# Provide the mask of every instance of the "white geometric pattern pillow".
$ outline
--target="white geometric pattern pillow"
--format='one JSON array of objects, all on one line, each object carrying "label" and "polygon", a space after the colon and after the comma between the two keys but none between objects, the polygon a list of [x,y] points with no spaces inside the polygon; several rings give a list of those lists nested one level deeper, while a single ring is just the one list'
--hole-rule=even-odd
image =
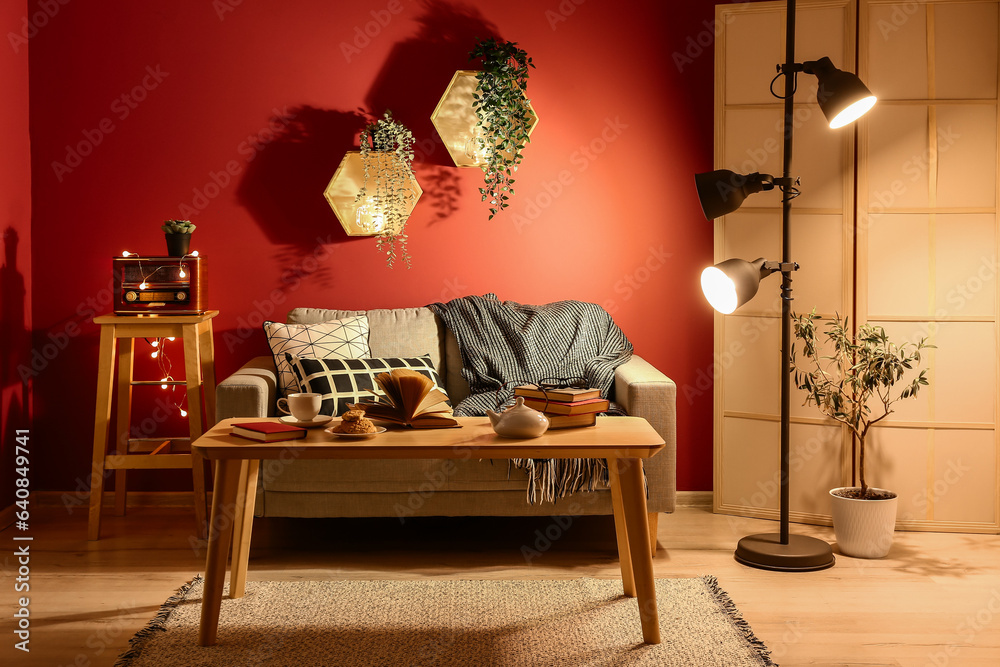
[{"label": "white geometric pattern pillow", "polygon": [[363,315],[314,324],[290,324],[266,321],[263,326],[275,363],[279,376],[279,396],[298,391],[299,385],[286,358],[285,353],[295,356],[329,358],[362,358],[371,356],[368,340],[369,336],[369,324],[367,316]]},{"label": "white geometric pattern pillow", "polygon": [[411,369],[430,379],[436,388],[444,392],[443,382],[431,362],[429,355],[407,358],[370,358],[340,359],[295,357],[289,354],[287,358],[303,391],[322,394],[320,415],[337,416],[343,414],[349,404],[355,403],[362,399],[374,400],[375,396],[369,390],[381,391],[374,380],[377,375],[401,368]]}]

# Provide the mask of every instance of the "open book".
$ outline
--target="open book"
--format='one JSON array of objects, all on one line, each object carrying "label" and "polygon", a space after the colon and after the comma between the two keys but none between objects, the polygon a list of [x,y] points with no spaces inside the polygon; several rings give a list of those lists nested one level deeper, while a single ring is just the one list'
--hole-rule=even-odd
[{"label": "open book", "polygon": [[449,397],[442,391],[435,388],[433,382],[427,377],[413,370],[407,369],[395,369],[390,372],[377,375],[374,380],[385,395],[376,401],[363,400],[357,404],[369,419],[392,422],[411,426],[415,428],[439,428],[456,427],[460,425],[452,416],[452,412],[447,402]]}]

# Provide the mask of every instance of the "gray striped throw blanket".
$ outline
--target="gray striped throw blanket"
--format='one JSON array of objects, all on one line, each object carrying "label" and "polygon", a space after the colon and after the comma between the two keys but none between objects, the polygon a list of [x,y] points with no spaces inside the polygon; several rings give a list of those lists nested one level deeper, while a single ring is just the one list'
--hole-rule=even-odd
[{"label": "gray striped throw blanket", "polygon": [[[600,388],[602,397],[608,398],[614,384],[614,369],[632,356],[632,345],[606,311],[596,304],[570,300],[541,305],[525,305],[510,301],[500,301],[494,293],[481,296],[470,296],[428,305],[456,336],[463,361],[462,375],[470,385],[471,394],[453,408],[457,416],[480,416],[512,397],[512,383],[535,383],[547,378],[584,377],[590,387]],[[528,502],[553,501],[580,490],[593,491],[599,483],[606,485],[609,479],[604,459],[515,459],[511,463],[529,474]]]}]

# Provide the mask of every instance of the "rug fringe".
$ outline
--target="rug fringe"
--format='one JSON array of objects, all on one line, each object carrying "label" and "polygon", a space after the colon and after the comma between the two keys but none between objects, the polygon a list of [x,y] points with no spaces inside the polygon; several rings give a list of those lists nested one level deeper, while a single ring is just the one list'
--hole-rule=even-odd
[{"label": "rug fringe", "polygon": [[202,575],[196,575],[193,580],[177,589],[175,593],[161,605],[156,615],[140,630],[130,639],[130,647],[118,657],[113,667],[128,667],[141,653],[147,641],[157,632],[165,632],[165,624],[171,614],[184,599],[191,588],[202,580]]},{"label": "rug fringe", "polygon": [[717,578],[711,575],[706,575],[701,578],[717,602],[722,608],[731,622],[747,641],[761,661],[762,667],[780,667],[771,658],[771,652],[763,642],[757,638],[749,624],[744,618],[729,595],[719,586]]}]

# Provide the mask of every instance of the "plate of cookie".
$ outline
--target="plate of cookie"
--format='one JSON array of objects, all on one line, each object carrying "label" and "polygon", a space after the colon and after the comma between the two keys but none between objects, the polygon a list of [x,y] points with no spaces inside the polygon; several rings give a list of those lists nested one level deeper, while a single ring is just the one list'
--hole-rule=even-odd
[{"label": "plate of cookie", "polygon": [[339,437],[348,438],[364,438],[374,436],[386,432],[387,429],[383,427],[376,427],[374,431],[359,433],[350,433],[337,430],[340,425],[326,429],[327,432]]},{"label": "plate of cookie", "polygon": [[383,427],[377,427],[370,419],[366,418],[363,410],[351,409],[342,414],[341,422],[325,430],[338,437],[357,438],[364,438],[384,433],[387,429]]}]

